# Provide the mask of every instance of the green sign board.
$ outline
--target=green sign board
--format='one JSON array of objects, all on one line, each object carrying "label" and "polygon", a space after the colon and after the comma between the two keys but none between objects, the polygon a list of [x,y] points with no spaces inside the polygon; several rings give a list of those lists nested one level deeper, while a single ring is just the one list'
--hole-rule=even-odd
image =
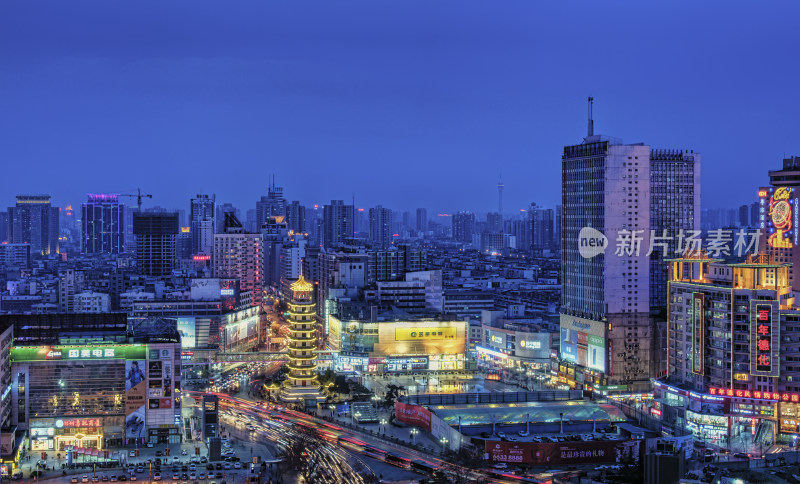
[{"label": "green sign board", "polygon": [[628,390],[628,386],[626,385],[602,385],[595,387],[600,391],[626,391]]},{"label": "green sign board", "polygon": [[589,334],[591,335],[588,335],[588,344],[592,346],[601,347],[601,348],[605,346],[605,339],[602,337],[593,335]]},{"label": "green sign board", "polygon": [[103,360],[123,359],[128,360],[144,360],[146,356],[146,345],[139,344],[135,345],[66,345],[23,347],[12,347],[10,351],[11,362],[42,361],[54,361]]}]

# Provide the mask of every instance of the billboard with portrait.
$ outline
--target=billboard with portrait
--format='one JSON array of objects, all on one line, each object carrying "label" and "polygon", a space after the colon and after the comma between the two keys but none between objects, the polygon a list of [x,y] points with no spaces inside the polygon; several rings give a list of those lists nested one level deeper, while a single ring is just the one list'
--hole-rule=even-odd
[{"label": "billboard with portrait", "polygon": [[125,421],[125,432],[127,438],[136,438],[144,436],[145,426],[145,399],[147,382],[144,374],[145,360],[128,360],[126,363],[126,375],[125,412],[126,416]]}]

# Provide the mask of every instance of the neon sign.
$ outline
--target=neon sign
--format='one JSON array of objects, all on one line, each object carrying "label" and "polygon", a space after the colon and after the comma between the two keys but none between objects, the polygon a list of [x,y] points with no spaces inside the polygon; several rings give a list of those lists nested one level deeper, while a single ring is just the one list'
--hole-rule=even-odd
[{"label": "neon sign", "polygon": [[[794,195],[794,189],[790,187],[778,187],[777,189],[769,188],[770,193],[768,207],[767,218],[770,223],[769,234],[767,242],[770,247],[777,248],[792,248],[797,242],[797,229],[796,227],[798,219],[798,200]],[[765,206],[765,201],[768,195],[767,190],[763,189],[759,191],[760,204]]]},{"label": "neon sign", "polygon": [[79,418],[77,419],[72,419],[60,420],[60,419],[55,422],[55,426],[58,428],[71,428],[92,427],[97,428],[103,426],[102,419],[98,418]]},{"label": "neon sign", "polygon": [[709,388],[709,395],[716,395],[724,397],[741,398],[787,402],[796,403],[800,403],[800,394],[790,393],[767,392],[744,390],[737,390],[721,388],[712,388]]},{"label": "neon sign", "polygon": [[755,337],[751,340],[755,346],[755,355],[756,361],[755,370],[758,372],[764,372],[768,373],[772,371],[772,353],[771,349],[772,345],[772,305],[758,304],[755,309],[756,312]]}]

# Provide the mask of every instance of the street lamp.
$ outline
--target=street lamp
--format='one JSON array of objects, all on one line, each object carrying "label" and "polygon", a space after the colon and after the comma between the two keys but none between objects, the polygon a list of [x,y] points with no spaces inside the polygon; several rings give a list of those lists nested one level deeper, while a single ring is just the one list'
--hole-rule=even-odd
[{"label": "street lamp", "polygon": [[377,403],[380,399],[381,398],[377,395],[373,395],[371,398],[373,401],[375,405],[375,409],[377,410]]},{"label": "street lamp", "polygon": [[447,446],[448,440],[446,437],[442,437],[440,440],[441,443],[443,447],[443,452],[447,450]]},{"label": "street lamp", "polygon": [[380,425],[384,426],[383,427],[383,431],[385,434],[385,432],[387,421],[385,418],[381,418],[380,421]]},{"label": "street lamp", "polygon": [[412,446],[415,442],[415,435],[418,434],[419,430],[415,427],[410,430],[410,434],[412,439]]}]

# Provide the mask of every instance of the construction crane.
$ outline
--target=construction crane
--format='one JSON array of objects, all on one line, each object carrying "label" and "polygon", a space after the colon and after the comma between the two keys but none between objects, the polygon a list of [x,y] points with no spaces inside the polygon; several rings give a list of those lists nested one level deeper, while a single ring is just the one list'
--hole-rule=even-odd
[{"label": "construction crane", "polygon": [[135,193],[120,194],[119,196],[124,197],[137,198],[137,211],[141,213],[142,199],[143,197],[150,198],[154,197],[150,194],[144,193],[143,194],[140,188],[137,188]]}]

